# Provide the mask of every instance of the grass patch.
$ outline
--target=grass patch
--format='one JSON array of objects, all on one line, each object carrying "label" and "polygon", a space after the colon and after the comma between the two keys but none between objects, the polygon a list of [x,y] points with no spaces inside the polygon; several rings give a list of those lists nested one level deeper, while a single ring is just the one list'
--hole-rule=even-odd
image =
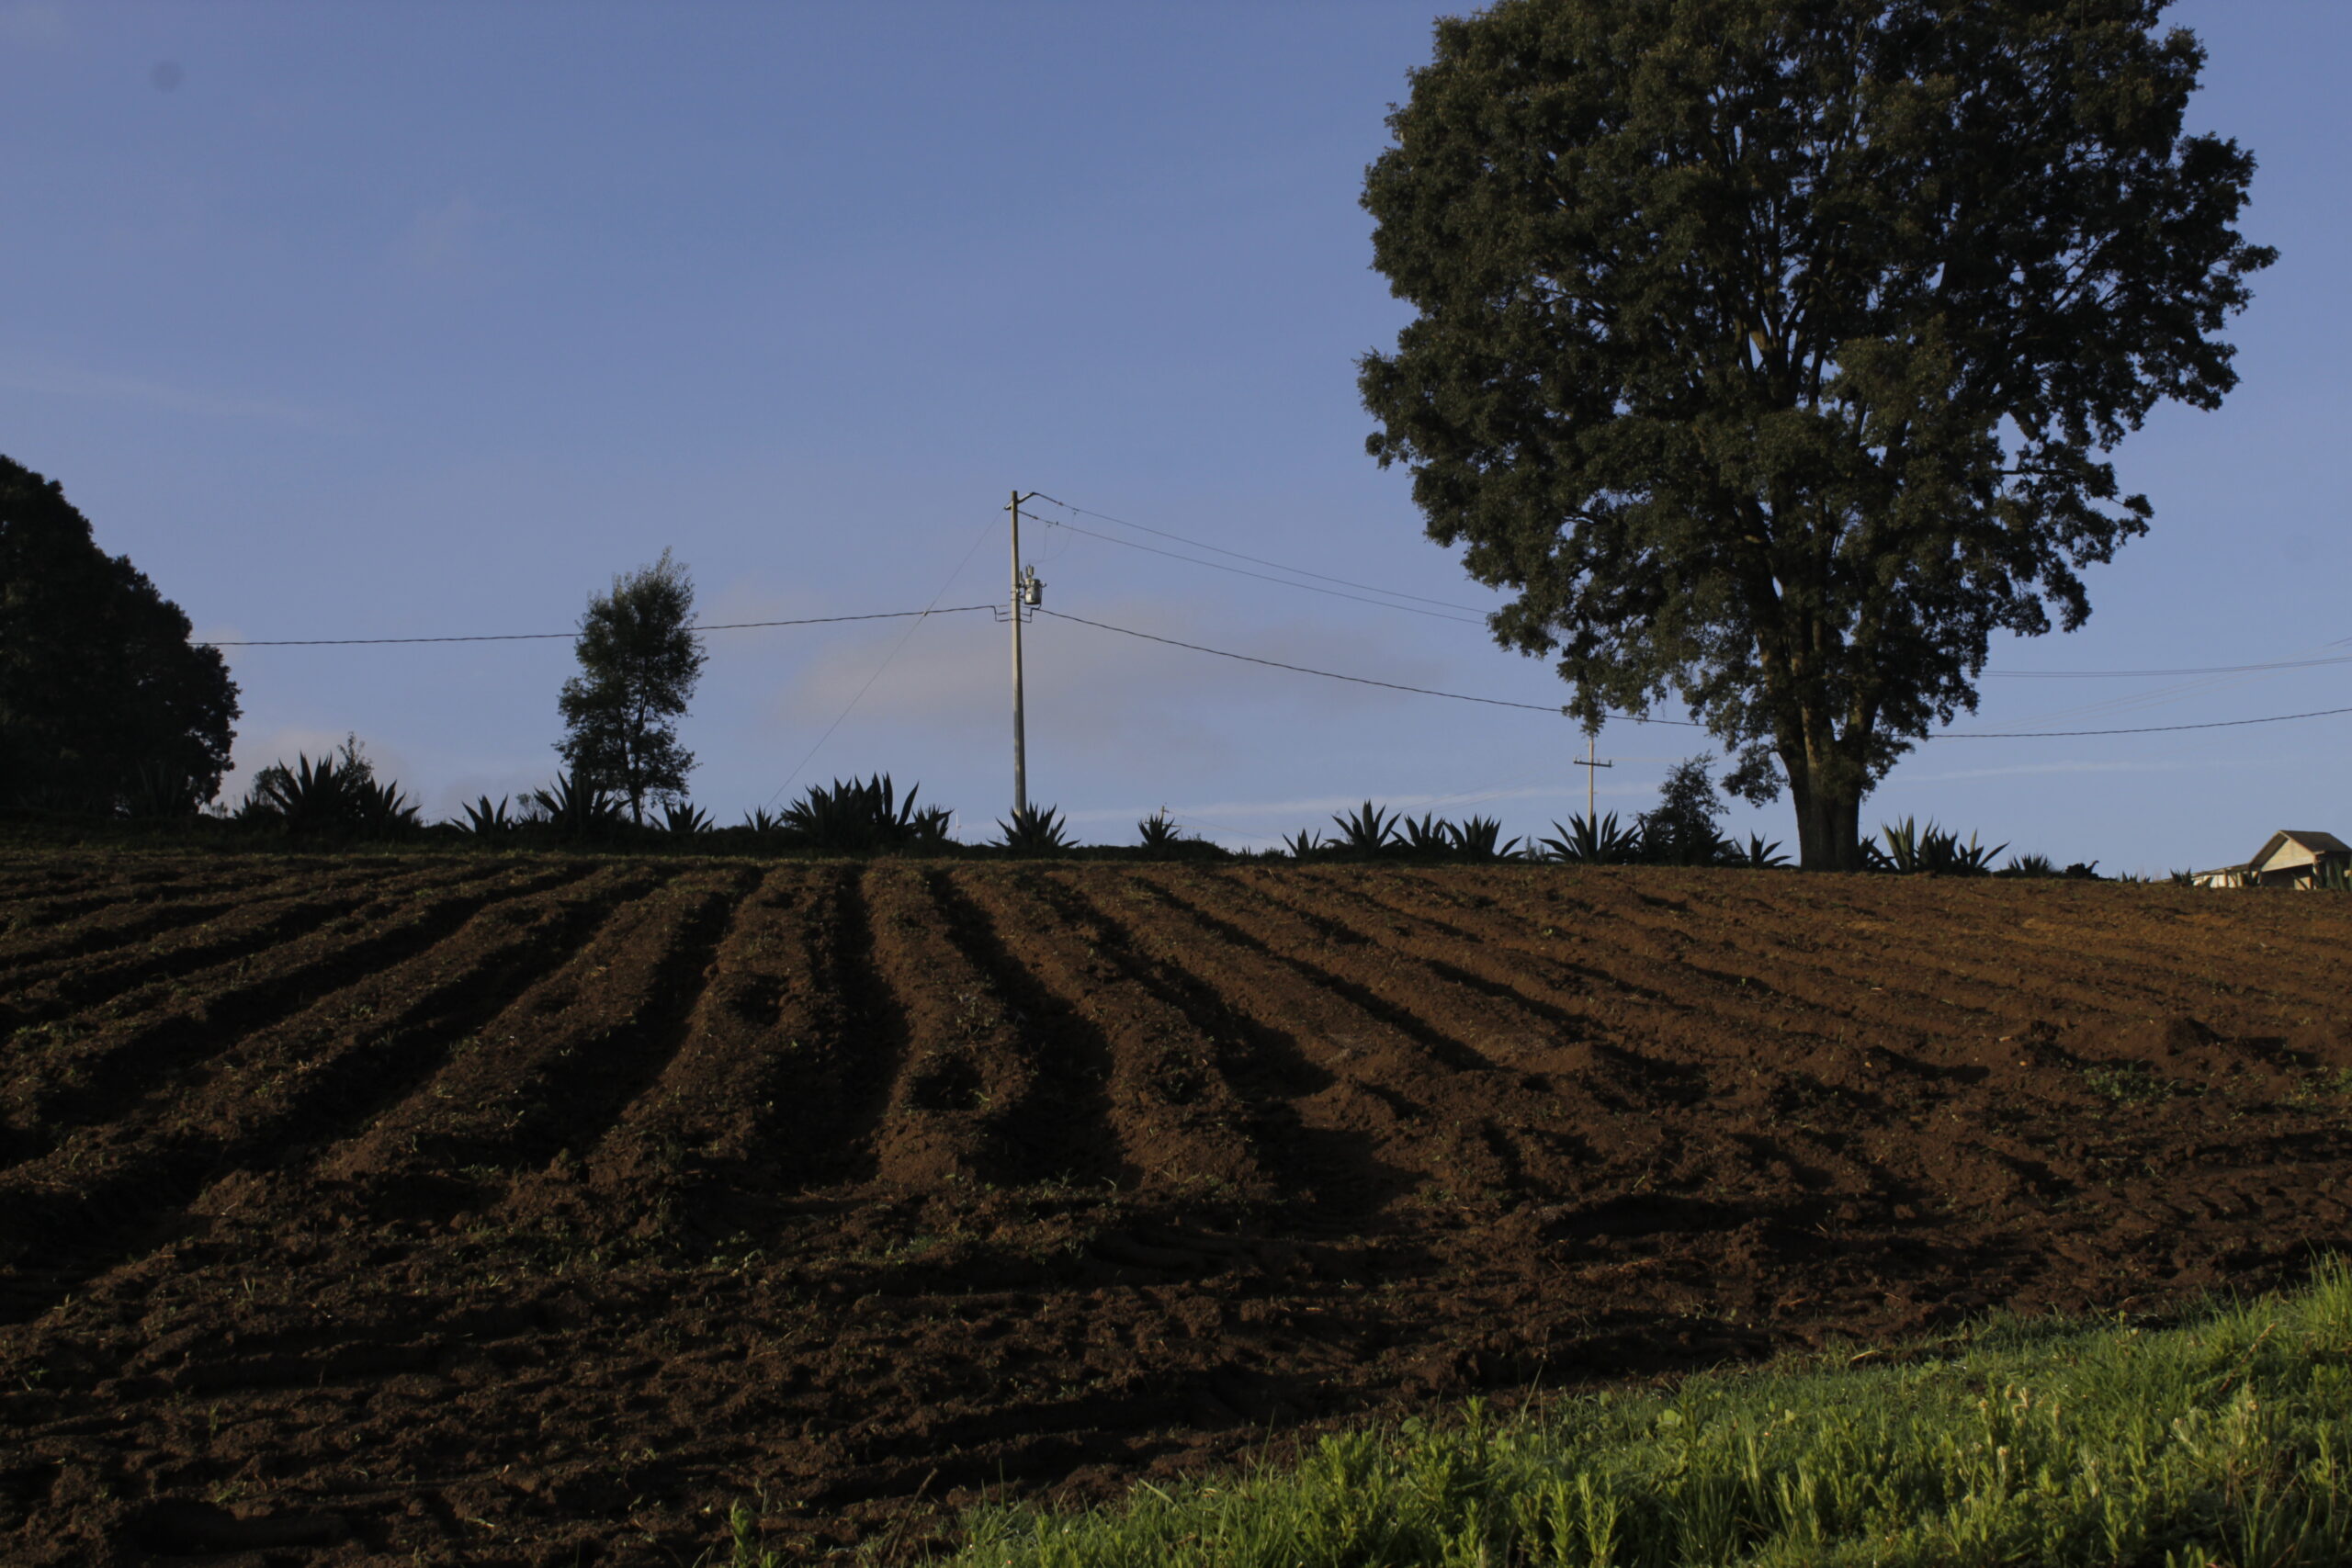
[{"label": "grass patch", "polygon": [[[2272,1568],[2352,1561],[2352,1272],[2331,1264],[2308,1289],[2286,1298],[2201,1309],[2159,1327],[2041,1322],[1984,1327],[1916,1360],[1815,1360],[1783,1370],[1697,1375],[1669,1392],[1611,1393],[1555,1400],[1534,1414],[1504,1418],[1474,1403],[1455,1419],[1399,1425],[1322,1438],[1296,1464],[1162,1489],[1145,1484],[1124,1506],[1077,1514],[994,1508],[971,1515],[958,1568],[1321,1568],[1442,1565],[1778,1565],[2154,1564]],[[763,1555],[739,1534],[737,1562]]]},{"label": "grass patch", "polygon": [[2177,1086],[2157,1075],[2143,1064],[2127,1063],[2086,1068],[2083,1076],[2093,1091],[2119,1104],[2140,1104],[2158,1102],[2169,1099],[2180,1091]]}]

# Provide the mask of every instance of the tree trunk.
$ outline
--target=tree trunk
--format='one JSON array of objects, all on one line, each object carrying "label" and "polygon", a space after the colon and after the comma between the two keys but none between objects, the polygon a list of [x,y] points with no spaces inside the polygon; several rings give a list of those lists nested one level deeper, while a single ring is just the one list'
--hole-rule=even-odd
[{"label": "tree trunk", "polygon": [[[1859,787],[1838,788],[1836,784],[1817,776],[1791,784],[1797,817],[1801,867],[1806,870],[1856,872],[1864,869],[1859,836],[1859,821],[1861,793]],[[1822,770],[1836,778],[1837,770]]]}]

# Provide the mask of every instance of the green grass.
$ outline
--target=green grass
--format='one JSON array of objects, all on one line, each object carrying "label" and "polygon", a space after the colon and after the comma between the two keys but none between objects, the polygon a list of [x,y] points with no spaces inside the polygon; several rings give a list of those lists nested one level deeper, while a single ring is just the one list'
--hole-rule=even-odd
[{"label": "green grass", "polygon": [[2178,1086],[2151,1071],[2144,1064],[2126,1063],[2085,1068],[2084,1077],[2092,1090],[2119,1104],[2140,1104],[2158,1102],[2171,1098],[2179,1091]]},{"label": "green grass", "polygon": [[[1672,1390],[1566,1397],[1508,1419],[1474,1404],[1457,1416],[1323,1438],[1293,1466],[1136,1492],[1124,1506],[1079,1514],[991,1508],[972,1516],[957,1568],[1112,1568],[1184,1564],[1210,1568],[1380,1568],[1384,1565],[1705,1565],[2222,1564],[2242,1568],[2352,1562],[2352,1272],[2331,1265],[2301,1293],[2247,1305],[2209,1306],[2157,1327],[2041,1322],[1985,1327],[1910,1358],[1828,1358],[1778,1371],[1697,1375]],[[739,1563],[762,1560],[748,1529],[734,1541]]]}]

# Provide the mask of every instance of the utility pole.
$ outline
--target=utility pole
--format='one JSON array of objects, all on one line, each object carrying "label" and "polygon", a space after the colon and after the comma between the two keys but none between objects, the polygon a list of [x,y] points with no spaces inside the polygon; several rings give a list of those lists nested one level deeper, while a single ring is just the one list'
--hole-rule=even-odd
[{"label": "utility pole", "polygon": [[1023,641],[1023,609],[1040,601],[1043,584],[1035,581],[1034,574],[1024,582],[1020,550],[1020,505],[1035,494],[1025,496],[1016,489],[1011,491],[1012,586],[1011,594],[1014,808],[1016,815],[1027,811],[1025,752],[1025,714]]},{"label": "utility pole", "polygon": [[[1595,782],[1597,778],[1597,769],[1613,767],[1613,761],[1600,761],[1595,760],[1595,748],[1598,727],[1588,727],[1586,730],[1588,744],[1588,753],[1586,759],[1572,759],[1572,764],[1585,767],[1588,771],[1588,805],[1587,820],[1598,827]],[[1564,707],[1562,711],[1566,715],[1570,711]]]}]

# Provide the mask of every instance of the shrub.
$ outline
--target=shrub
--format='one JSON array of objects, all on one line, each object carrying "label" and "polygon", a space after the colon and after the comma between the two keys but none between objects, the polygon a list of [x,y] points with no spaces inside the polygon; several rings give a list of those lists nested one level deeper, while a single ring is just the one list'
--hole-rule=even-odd
[{"label": "shrub", "polygon": [[1657,863],[1690,866],[1718,864],[1736,852],[1723,840],[1718,824],[1725,807],[1716,794],[1704,755],[1679,761],[1670,769],[1662,786],[1657,806],[1636,819],[1635,829],[1641,847],[1640,858]]}]

